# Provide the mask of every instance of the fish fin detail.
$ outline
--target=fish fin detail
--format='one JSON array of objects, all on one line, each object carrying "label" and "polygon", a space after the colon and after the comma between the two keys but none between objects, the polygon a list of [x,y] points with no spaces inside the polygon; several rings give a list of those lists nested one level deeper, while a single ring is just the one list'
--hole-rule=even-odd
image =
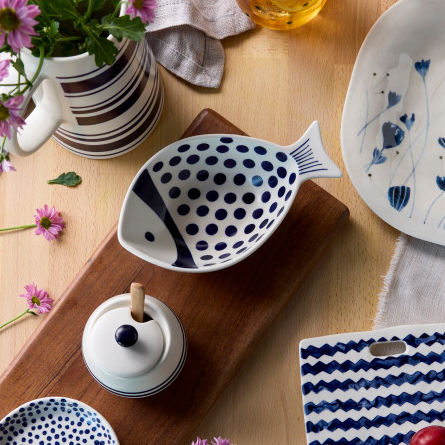
[{"label": "fish fin detail", "polygon": [[177,260],[171,265],[184,268],[197,268],[196,264],[190,251],[176,224],[173,219],[166,206],[147,169],[140,175],[133,188],[134,193],[147,205],[152,209],[163,222],[166,228],[170,233],[176,246],[177,254]]},{"label": "fish fin detail", "polygon": [[290,156],[294,159],[298,166],[299,175],[302,181],[309,179],[324,177],[341,177],[342,173],[335,163],[330,159],[325,150],[322,141],[318,122],[314,121],[306,132],[299,141],[286,148]]}]

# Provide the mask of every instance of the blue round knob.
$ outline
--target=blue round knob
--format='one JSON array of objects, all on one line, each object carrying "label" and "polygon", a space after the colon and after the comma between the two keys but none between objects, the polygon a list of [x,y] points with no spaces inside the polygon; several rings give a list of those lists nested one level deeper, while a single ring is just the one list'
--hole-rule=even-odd
[{"label": "blue round knob", "polygon": [[115,338],[117,342],[120,346],[126,347],[130,347],[134,345],[137,341],[138,337],[138,333],[135,327],[128,325],[122,325],[116,330],[115,334]]}]

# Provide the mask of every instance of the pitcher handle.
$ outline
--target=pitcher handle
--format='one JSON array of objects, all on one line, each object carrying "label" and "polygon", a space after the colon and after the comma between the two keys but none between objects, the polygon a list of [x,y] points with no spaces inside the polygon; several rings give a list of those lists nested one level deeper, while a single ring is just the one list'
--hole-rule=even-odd
[{"label": "pitcher handle", "polygon": [[36,95],[36,104],[35,108],[26,119],[26,125],[18,131],[11,129],[11,139],[6,142],[6,150],[12,154],[20,156],[28,156],[35,152],[52,136],[63,120],[63,113],[56,86],[51,80],[40,77],[34,82],[33,86],[25,96],[25,100],[23,104],[23,110],[25,110],[31,98],[36,92],[37,88],[41,88]]}]

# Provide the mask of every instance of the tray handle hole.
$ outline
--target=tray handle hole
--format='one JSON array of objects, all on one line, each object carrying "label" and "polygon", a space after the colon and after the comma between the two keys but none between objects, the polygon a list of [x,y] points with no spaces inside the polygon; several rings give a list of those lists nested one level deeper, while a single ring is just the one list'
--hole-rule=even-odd
[{"label": "tray handle hole", "polygon": [[373,343],[370,347],[370,352],[373,356],[377,357],[388,356],[396,355],[405,353],[407,349],[406,343],[402,341],[385,341],[383,342],[377,342]]},{"label": "tray handle hole", "polygon": [[[144,312],[143,321],[143,323],[153,320],[153,318],[151,316]],[[133,314],[131,314],[131,315],[134,320]]]}]

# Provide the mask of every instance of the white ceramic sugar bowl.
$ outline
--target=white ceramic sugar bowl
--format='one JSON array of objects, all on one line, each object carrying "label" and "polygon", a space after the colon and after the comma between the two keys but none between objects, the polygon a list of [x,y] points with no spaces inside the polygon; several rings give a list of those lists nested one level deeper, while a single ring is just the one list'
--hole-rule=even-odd
[{"label": "white ceramic sugar bowl", "polygon": [[185,362],[187,346],[185,332],[181,323],[172,310],[159,300],[147,295],[143,291],[140,308],[145,313],[144,322],[135,321],[133,307],[134,295],[124,294],[111,298],[98,307],[91,315],[85,327],[82,340],[83,356],[88,369],[97,382],[110,392],[123,397],[136,398],[151,396],[165,389],[179,374]]}]

